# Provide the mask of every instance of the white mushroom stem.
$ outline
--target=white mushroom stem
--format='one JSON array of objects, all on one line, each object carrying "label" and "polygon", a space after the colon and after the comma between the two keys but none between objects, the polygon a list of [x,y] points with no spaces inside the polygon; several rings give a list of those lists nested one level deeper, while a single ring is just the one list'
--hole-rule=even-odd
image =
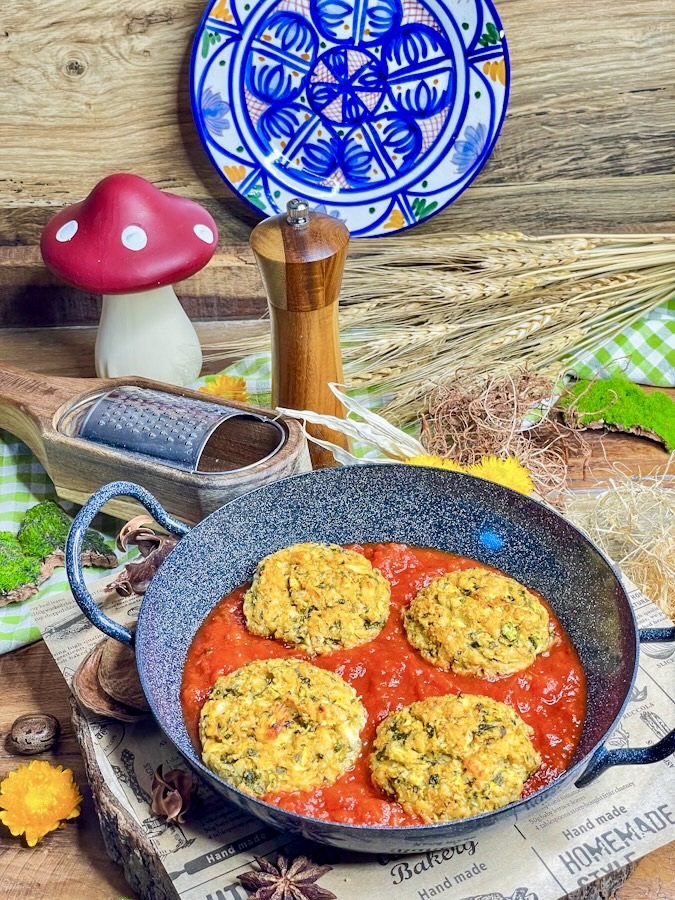
[{"label": "white mushroom stem", "polygon": [[202,364],[201,344],[193,326],[170,285],[137,293],[112,295],[104,295],[100,322],[95,347],[96,372],[99,377],[113,377],[135,375],[175,385],[189,385],[199,377]]}]

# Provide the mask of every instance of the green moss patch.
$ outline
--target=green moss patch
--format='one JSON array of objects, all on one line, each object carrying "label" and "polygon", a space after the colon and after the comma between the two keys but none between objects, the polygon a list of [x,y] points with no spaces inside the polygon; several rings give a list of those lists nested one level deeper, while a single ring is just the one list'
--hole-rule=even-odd
[{"label": "green moss patch", "polygon": [[[67,514],[54,501],[48,500],[34,505],[25,513],[16,536],[9,532],[0,532],[0,595],[5,595],[25,585],[37,585],[47,576],[41,573],[43,562],[54,554],[64,552],[71,521]],[[95,532],[88,531],[83,542],[83,555],[115,558],[103,538]]]},{"label": "green moss patch", "polygon": [[[64,551],[71,522],[67,514],[53,501],[43,501],[27,511],[21,523],[17,537],[26,555],[42,560],[56,550]],[[104,540],[96,532],[88,531],[83,542],[83,552],[90,550],[104,555],[109,552]]]},{"label": "green moss patch", "polygon": [[36,583],[41,567],[41,561],[26,556],[21,545],[15,536],[9,532],[3,531],[0,534],[0,593],[7,593],[25,584]]},{"label": "green moss patch", "polygon": [[571,424],[578,426],[589,426],[595,424],[602,424],[615,429],[625,431],[635,429],[656,434],[663,442],[668,452],[675,450],[675,402],[668,394],[658,390],[648,391],[624,377],[614,377],[606,379],[590,380],[580,379],[568,388],[567,392],[559,402],[564,418]]}]

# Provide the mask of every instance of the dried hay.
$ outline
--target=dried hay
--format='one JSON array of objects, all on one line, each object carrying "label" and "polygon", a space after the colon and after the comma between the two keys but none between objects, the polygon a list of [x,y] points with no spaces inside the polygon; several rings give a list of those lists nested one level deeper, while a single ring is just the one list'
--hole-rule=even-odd
[{"label": "dried hay", "polygon": [[[614,473],[608,489],[601,492],[570,492],[566,506],[566,516],[575,524],[582,528],[640,589],[670,617],[675,619],[675,486],[667,470],[664,474],[637,480],[614,465]],[[672,467],[675,456],[670,457],[668,470]]]}]

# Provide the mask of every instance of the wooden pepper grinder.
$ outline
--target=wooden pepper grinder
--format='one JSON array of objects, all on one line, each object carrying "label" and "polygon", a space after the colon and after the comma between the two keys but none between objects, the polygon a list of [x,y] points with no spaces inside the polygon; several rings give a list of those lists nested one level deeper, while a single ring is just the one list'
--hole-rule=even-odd
[{"label": "wooden pepper grinder", "polygon": [[[339,335],[338,298],[349,240],[349,232],[346,226],[334,217],[310,210],[306,200],[294,199],[287,203],[287,213],[267,219],[254,228],[250,240],[261,274],[268,300],[271,321],[272,353],[272,405],[293,409],[305,409],[342,418],[344,414],[341,404],[328,387],[329,382],[341,383],[343,378]],[[344,435],[320,425],[307,425],[307,432],[348,449],[348,440]],[[310,442],[310,453],[314,469],[337,464],[330,452]]]}]

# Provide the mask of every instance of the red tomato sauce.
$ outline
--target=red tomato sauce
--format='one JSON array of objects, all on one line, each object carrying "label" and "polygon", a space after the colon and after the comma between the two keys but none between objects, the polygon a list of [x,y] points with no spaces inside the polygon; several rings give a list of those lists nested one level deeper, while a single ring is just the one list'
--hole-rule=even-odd
[{"label": "red tomato sauce", "polygon": [[511,705],[534,730],[533,742],[544,761],[523,788],[525,797],[554,781],[569,765],[582,733],[586,703],[586,683],[582,665],[570,639],[544,599],[557,637],[552,648],[522,672],[490,680],[441,670],[426,662],[408,643],[400,614],[421,588],[443,573],[476,565],[476,561],[441,551],[396,544],[351,545],[352,549],[362,552],[391,583],[391,604],[388,622],[377,637],[365,645],[312,658],[275,640],[250,634],[246,629],[241,602],[248,585],[237,588],[217,604],[199,629],[187,654],[180,697],[188,730],[195,747],[200,748],[198,728],[200,710],[216,680],[255,659],[292,656],[310,660],[314,665],[337,673],[354,687],[368,711],[368,721],[361,734],[363,747],[355,766],[330,786],[309,791],[267,795],[264,800],[286,809],[316,818],[361,825],[421,825],[419,817],[407,814],[400,805],[387,799],[370,782],[368,760],[376,728],[389,713],[418,700],[449,693],[482,694]]}]

